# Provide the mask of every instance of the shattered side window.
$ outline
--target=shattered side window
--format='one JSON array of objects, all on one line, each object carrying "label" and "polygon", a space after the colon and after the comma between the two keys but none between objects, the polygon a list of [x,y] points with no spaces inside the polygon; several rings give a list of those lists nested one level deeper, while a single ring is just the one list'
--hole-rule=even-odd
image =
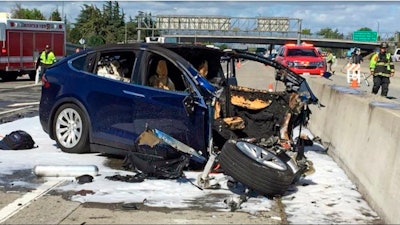
[{"label": "shattered side window", "polygon": [[253,60],[239,58],[239,59],[235,60],[235,64],[231,69],[232,71],[228,71],[229,75],[233,70],[235,72],[235,76],[237,80],[237,85],[240,86],[253,88],[261,90],[267,90],[271,88],[270,84],[275,85],[276,81],[275,80],[275,68],[268,66],[263,63]]},{"label": "shattered side window", "polygon": [[98,61],[95,68],[94,73],[100,76],[107,78],[121,81],[126,82],[130,82],[135,58],[134,52],[130,51],[114,51],[112,52],[102,52]]},{"label": "shattered side window", "polygon": [[95,60],[95,55],[97,54],[87,54],[89,55],[84,55],[81,57],[74,59],[71,64],[73,68],[74,68],[81,71],[90,72],[94,69],[93,68]]}]

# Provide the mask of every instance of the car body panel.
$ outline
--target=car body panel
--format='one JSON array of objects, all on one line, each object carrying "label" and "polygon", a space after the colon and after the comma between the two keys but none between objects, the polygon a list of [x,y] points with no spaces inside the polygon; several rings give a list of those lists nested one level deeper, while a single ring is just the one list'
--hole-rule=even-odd
[{"label": "car body panel", "polygon": [[[273,66],[280,70],[285,70],[284,83],[298,86],[303,99],[314,103],[318,101],[309,88],[304,78],[289,71],[287,67],[270,59],[243,51],[232,50],[224,51],[199,46],[158,44],[127,44],[125,45],[109,45],[83,51],[62,60],[46,71],[43,77],[42,95],[39,110],[40,121],[44,131],[54,138],[52,125],[56,111],[62,104],[74,103],[82,109],[89,122],[89,135],[91,147],[91,151],[121,154],[132,149],[138,136],[148,127],[157,129],[200,152],[206,153],[212,138],[211,126],[213,126],[212,115],[214,109],[210,105],[210,100],[219,94],[218,85],[199,75],[195,65],[201,59],[209,57],[212,68],[209,73],[211,81],[217,77],[218,83],[226,85],[228,80],[235,77],[235,63],[239,60],[254,60],[266,65]],[[152,72],[152,63],[161,58],[167,60],[171,78],[177,86],[177,91],[165,90],[148,86],[147,79]],[[116,58],[130,66],[123,75],[130,81],[122,80],[116,80],[101,76],[95,73],[99,67],[103,65],[104,57],[109,59]],[[227,74],[223,73],[220,62],[222,57],[226,58]],[[192,109],[188,111],[187,99],[192,100]],[[132,60],[127,63],[126,58]]]},{"label": "car body panel", "polygon": [[[90,121],[90,142],[94,144],[129,150],[140,133],[148,126],[156,127],[181,141],[201,150],[205,150],[206,146],[207,133],[202,132],[206,128],[207,115],[204,101],[194,82],[187,75],[183,76],[191,87],[192,92],[197,96],[195,111],[188,116],[183,103],[189,92],[164,90],[133,83],[128,83],[99,76],[88,71],[83,71],[73,68],[73,62],[77,58],[70,58],[67,62],[61,63],[46,71],[45,77],[50,85],[50,87],[42,89],[42,97],[40,105],[40,118],[43,129],[51,135],[52,115],[61,104],[72,101],[83,107]],[[140,76],[147,66],[137,63],[132,70],[134,74],[131,81],[142,82],[136,76]],[[160,53],[152,49],[152,54],[166,54]],[[175,63],[183,59],[170,59]],[[188,73],[188,68],[181,68],[184,72]],[[178,65],[183,67],[185,62]],[[196,71],[192,67],[190,71]]]}]

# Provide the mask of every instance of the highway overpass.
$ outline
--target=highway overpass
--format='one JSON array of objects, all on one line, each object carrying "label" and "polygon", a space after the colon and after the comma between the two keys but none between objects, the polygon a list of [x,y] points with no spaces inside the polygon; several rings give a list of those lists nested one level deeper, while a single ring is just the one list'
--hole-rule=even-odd
[{"label": "highway overpass", "polygon": [[[224,43],[233,43],[256,44],[283,45],[287,43],[297,43],[298,39],[297,37],[284,37],[262,36],[231,36],[197,35],[194,34],[190,35],[184,35],[177,34],[173,35],[162,35],[171,39],[176,39],[177,42],[186,43],[196,43],[200,42],[207,43],[211,42]],[[331,39],[320,39],[313,38],[301,37],[300,41],[314,44],[317,47],[339,49],[348,49],[356,46],[366,51],[374,51],[381,44],[378,42],[360,42],[351,40]]]},{"label": "highway overpass", "polygon": [[[144,40],[144,36],[162,36],[168,38],[170,42],[187,43],[226,43],[249,44],[282,45],[288,43],[295,43],[306,42],[314,44],[316,47],[338,49],[348,49],[356,46],[362,49],[365,55],[372,52],[380,45],[380,42],[370,40],[367,42],[352,40],[352,37],[342,35],[344,39],[328,39],[318,35],[302,35],[302,20],[297,18],[281,17],[239,17],[217,16],[163,15],[153,15],[140,12],[138,17],[137,40],[129,40],[125,37],[125,42],[139,42]],[[393,46],[398,44],[398,33],[378,33],[381,40],[389,41],[389,45]],[[79,45],[67,43],[67,55],[73,53]]]}]

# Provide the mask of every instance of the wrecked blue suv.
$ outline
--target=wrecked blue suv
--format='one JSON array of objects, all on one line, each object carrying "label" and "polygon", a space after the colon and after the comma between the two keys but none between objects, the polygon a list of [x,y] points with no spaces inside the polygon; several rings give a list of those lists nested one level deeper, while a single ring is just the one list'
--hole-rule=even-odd
[{"label": "wrecked blue suv", "polygon": [[[310,113],[307,104],[317,104],[318,100],[313,94],[304,78],[292,72],[286,67],[267,58],[243,51],[223,50],[196,45],[135,43],[127,44],[108,45],[86,50],[65,58],[46,70],[42,78],[42,92],[39,110],[40,121],[43,128],[64,152],[75,153],[100,152],[121,155],[125,155],[129,152],[138,152],[142,155],[164,158],[189,155],[192,163],[200,164],[204,170],[200,183],[204,186],[208,185],[208,174],[214,162],[220,162],[223,172],[262,194],[275,195],[284,193],[288,186],[306,171],[310,166],[303,153],[292,141],[291,130],[296,126],[306,124]],[[265,68],[269,67],[279,71],[282,76],[279,81],[285,84],[286,90],[278,92],[242,87],[237,81],[237,62],[257,62]],[[153,137],[159,138],[177,150],[173,155],[154,147],[160,142],[154,142]],[[208,72],[206,77],[199,74],[198,67],[206,61],[208,65]],[[149,130],[155,136],[143,141],[139,139]],[[141,148],[138,142],[146,144],[147,148]]]}]

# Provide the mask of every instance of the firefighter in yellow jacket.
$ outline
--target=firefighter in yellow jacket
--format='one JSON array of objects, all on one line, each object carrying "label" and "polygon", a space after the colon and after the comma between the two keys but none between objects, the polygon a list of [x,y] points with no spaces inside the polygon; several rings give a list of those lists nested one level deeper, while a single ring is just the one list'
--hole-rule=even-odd
[{"label": "firefighter in yellow jacket", "polygon": [[393,77],[395,73],[394,63],[393,62],[390,53],[386,52],[388,45],[385,41],[380,46],[380,52],[375,54],[371,57],[370,64],[370,71],[373,76],[373,84],[372,93],[376,95],[381,87],[381,96],[387,97],[388,91],[389,91],[390,77]]},{"label": "firefighter in yellow jacket", "polygon": [[45,50],[40,54],[36,64],[36,69],[40,68],[39,69],[39,79],[41,79],[41,77],[45,70],[50,66],[56,62],[56,57],[49,45],[45,45]]}]

